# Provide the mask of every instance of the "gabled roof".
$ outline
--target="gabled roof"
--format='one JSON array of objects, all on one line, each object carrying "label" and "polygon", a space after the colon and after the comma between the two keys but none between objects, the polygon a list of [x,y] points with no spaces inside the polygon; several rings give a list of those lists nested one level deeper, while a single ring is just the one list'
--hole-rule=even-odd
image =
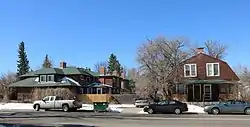
[{"label": "gabled roof", "polygon": [[223,63],[226,65],[231,72],[229,73],[232,73],[233,77],[234,75],[236,79],[235,80],[239,81],[239,78],[236,74],[228,64],[228,63],[220,59],[216,58],[215,58],[204,53],[201,53],[197,54],[187,59],[182,62],[183,64],[188,63],[186,62],[192,59],[196,59],[198,57],[206,57],[210,59],[212,59],[218,62]]}]

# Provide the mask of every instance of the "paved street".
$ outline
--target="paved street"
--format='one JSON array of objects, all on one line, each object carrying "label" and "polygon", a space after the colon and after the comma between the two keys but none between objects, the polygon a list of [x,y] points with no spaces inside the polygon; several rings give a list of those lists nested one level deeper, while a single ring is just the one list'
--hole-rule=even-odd
[{"label": "paved street", "polygon": [[164,127],[168,126],[175,127],[197,127],[201,126],[214,127],[220,127],[224,126],[229,127],[249,127],[250,123],[250,116],[242,115],[220,115],[216,116],[203,114],[185,114],[181,115],[165,114],[156,114],[152,115],[144,114],[119,113],[104,113],[82,112],[69,112],[69,113],[57,111],[41,112],[36,112],[30,111],[32,112],[11,112],[1,113],[0,118],[1,116],[0,122],[15,123],[20,123],[44,125],[65,124],[78,124],[93,125],[103,127],[153,127],[151,126]]}]

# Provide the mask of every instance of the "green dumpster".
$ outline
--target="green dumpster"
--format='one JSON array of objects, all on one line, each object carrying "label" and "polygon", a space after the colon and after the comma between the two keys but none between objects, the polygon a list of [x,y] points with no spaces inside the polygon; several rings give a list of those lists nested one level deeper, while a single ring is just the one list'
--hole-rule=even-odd
[{"label": "green dumpster", "polygon": [[109,105],[108,102],[93,102],[94,107],[93,105],[94,109],[94,111],[97,112],[106,112]]}]

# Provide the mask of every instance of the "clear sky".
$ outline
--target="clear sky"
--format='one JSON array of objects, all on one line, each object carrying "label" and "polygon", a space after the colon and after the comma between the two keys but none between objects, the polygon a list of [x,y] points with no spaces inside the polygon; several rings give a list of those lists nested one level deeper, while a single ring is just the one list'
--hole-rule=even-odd
[{"label": "clear sky", "polygon": [[18,45],[21,41],[25,42],[26,49],[31,68],[36,70],[42,63],[46,53],[53,59],[55,65],[58,66],[60,61],[65,60],[69,65],[89,67],[92,68],[95,63],[99,61],[107,60],[111,53],[115,53],[122,64],[128,67],[137,67],[135,58],[137,47],[147,39],[162,35],[169,37],[184,37],[188,38],[195,43],[202,43],[208,39],[217,40],[228,45],[229,47],[226,59],[231,66],[235,66],[239,64],[249,65],[250,61],[249,57],[250,53],[250,0],[1,0],[0,5],[0,41],[1,45],[0,54],[0,72],[12,71],[16,71],[17,51]]}]

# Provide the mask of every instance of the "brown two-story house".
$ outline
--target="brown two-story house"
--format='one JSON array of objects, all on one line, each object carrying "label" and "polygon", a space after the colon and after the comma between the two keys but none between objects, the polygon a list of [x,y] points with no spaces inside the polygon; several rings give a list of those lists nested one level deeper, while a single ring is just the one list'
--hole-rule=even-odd
[{"label": "brown two-story house", "polygon": [[231,99],[235,98],[237,93],[237,87],[239,79],[238,77],[228,64],[224,61],[210,56],[204,53],[203,48],[198,48],[196,54],[190,58],[184,61],[181,67],[178,72],[179,72],[179,76],[183,79],[180,84],[176,85],[176,89],[174,89],[174,96],[180,99],[191,102],[216,101]]}]

